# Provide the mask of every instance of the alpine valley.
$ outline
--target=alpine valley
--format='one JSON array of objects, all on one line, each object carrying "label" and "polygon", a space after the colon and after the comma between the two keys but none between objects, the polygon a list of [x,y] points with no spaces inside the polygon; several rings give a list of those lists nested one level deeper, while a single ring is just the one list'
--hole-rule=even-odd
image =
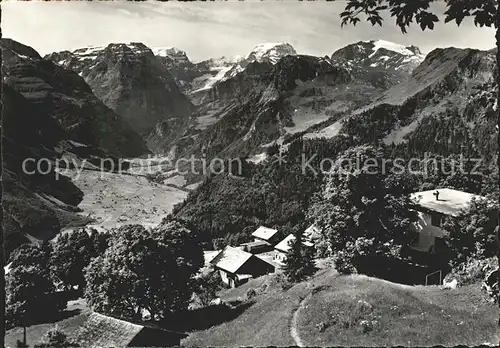
[{"label": "alpine valley", "polygon": [[[406,158],[428,154],[448,157],[463,154],[482,159],[483,175],[473,183],[457,180],[446,184],[478,193],[493,194],[497,174],[494,163],[497,150],[496,127],[495,52],[442,47],[425,54],[416,46],[405,46],[381,40],[354,43],[320,57],[297,51],[288,43],[262,43],[244,56],[214,58],[194,63],[180,48],[147,46],[140,42],[112,44],[51,53],[43,58],[32,48],[10,39],[2,39],[4,124],[4,213],[8,224],[6,238],[13,249],[24,240],[41,240],[53,238],[59,231],[78,225],[104,226],[105,222],[120,224],[132,220],[138,223],[158,223],[166,214],[188,222],[202,232],[209,244],[224,242],[237,243],[250,240],[250,232],[260,225],[273,226],[288,230],[302,228],[311,199],[321,188],[322,176],[311,172],[303,173],[300,158],[307,153],[335,159],[339,153],[358,146],[371,145],[393,155]],[[185,173],[170,165],[160,165],[157,174],[134,174],[133,159],[149,156],[149,163],[190,158],[242,160],[244,171],[237,173],[227,170],[205,175],[196,171]],[[58,159],[71,158],[90,162],[79,176],[69,170],[61,180],[57,171],[35,176],[23,174],[22,167],[25,157]],[[96,196],[95,162],[110,156],[116,160],[127,159],[130,166],[124,175],[114,174],[103,177]],[[438,185],[449,179],[434,176],[417,183]],[[123,216],[118,210],[135,211],[133,215]],[[150,215],[160,215],[160,220],[148,219]],[[287,159],[277,163],[277,154]]]}]

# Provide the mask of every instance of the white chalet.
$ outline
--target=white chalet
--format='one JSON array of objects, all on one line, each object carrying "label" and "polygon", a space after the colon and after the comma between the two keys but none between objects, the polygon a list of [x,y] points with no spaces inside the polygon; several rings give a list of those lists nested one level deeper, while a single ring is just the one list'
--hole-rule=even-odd
[{"label": "white chalet", "polygon": [[259,228],[252,233],[255,242],[262,241],[269,243],[273,245],[276,244],[278,235],[278,230],[262,226],[259,227]]},{"label": "white chalet", "polygon": [[[290,250],[292,244],[296,237],[292,234],[290,234],[281,241],[274,247],[275,253],[273,259],[276,262],[282,264],[286,261],[288,251]],[[318,228],[312,225],[304,231],[302,244],[307,247],[314,247],[316,241],[320,236],[320,232]]]},{"label": "white chalet", "polygon": [[444,188],[444,189],[431,190],[413,193],[410,197],[416,202],[415,208],[418,212],[418,219],[414,226],[415,232],[417,232],[417,239],[410,247],[416,251],[425,252],[429,252],[433,250],[442,242],[447,233],[441,227],[442,222],[446,216],[457,217],[464,210],[468,209],[472,199],[486,199],[485,197],[453,189]]}]

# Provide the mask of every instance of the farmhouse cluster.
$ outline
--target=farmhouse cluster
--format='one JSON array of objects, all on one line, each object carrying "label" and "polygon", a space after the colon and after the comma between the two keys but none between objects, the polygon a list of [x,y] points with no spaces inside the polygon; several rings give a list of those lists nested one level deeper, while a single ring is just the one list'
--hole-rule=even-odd
[{"label": "farmhouse cluster", "polygon": [[[237,247],[227,246],[214,257],[210,262],[220,273],[223,283],[230,287],[235,287],[244,283],[251,279],[273,272],[284,264],[291,242],[296,238],[292,233],[282,240],[278,239],[280,235],[279,230],[263,226],[261,226],[252,233],[253,241],[241,244]],[[314,247],[314,239],[319,237],[319,232],[313,224],[304,232],[304,245],[308,247]]]},{"label": "farmhouse cluster", "polygon": [[[241,244],[236,247],[228,246],[219,252],[212,252],[209,263],[220,272],[222,282],[228,287],[236,287],[254,278],[273,272],[284,265],[292,243],[296,238],[292,233],[281,239],[281,233],[277,229],[261,226],[252,233],[253,241]],[[411,227],[415,233],[415,239],[408,247],[421,258],[426,255],[438,253],[443,245],[446,234],[445,230],[440,227],[446,216],[457,217],[462,210],[467,209],[472,199],[486,199],[484,197],[452,189],[445,188],[437,190],[431,190],[413,193],[411,197],[415,203],[414,208],[418,214],[418,221]],[[321,230],[313,224],[304,231],[302,245],[313,249],[322,236]],[[440,271],[436,270],[432,273]]]}]

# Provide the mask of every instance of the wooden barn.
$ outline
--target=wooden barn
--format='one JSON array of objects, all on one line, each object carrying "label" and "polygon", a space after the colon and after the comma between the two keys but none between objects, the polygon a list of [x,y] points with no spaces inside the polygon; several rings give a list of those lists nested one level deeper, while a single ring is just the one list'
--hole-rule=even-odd
[{"label": "wooden barn", "polygon": [[267,242],[260,240],[256,241],[241,244],[239,247],[243,250],[250,253],[254,254],[258,254],[270,251],[274,250],[273,249],[273,245]]},{"label": "wooden barn", "polygon": [[181,339],[188,336],[185,334],[167,330],[157,327],[136,324],[97,313],[90,314],[86,321],[84,322],[75,335],[75,340],[80,346],[88,348],[113,347],[162,347],[179,346]]},{"label": "wooden barn", "polygon": [[275,268],[273,265],[263,260],[258,257],[239,248],[228,246],[219,253],[211,262],[214,267],[219,270],[223,282],[230,287],[235,287],[244,283],[250,279],[274,272]]},{"label": "wooden barn", "polygon": [[262,226],[259,227],[259,228],[252,233],[252,238],[253,236],[255,242],[259,241],[263,241],[272,245],[274,245],[279,241],[279,237],[278,230]]},{"label": "wooden barn", "polygon": [[[275,253],[273,259],[275,261],[278,263],[282,264],[286,261],[288,252],[291,248],[291,245],[296,238],[293,234],[290,234],[284,239],[274,247]],[[312,242],[307,239],[305,237],[302,243],[305,247],[314,247],[314,246],[313,242]]]}]

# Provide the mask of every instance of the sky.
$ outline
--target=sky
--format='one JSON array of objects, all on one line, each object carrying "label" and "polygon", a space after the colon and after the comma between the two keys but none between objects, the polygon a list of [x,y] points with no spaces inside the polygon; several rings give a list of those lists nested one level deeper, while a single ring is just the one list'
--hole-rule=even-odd
[{"label": "sky", "polygon": [[[453,23],[444,24],[442,20],[433,31],[423,31],[417,26],[411,28],[406,36],[396,27],[392,18],[387,15],[383,27],[373,27],[368,23],[341,28],[339,15],[344,9],[345,1],[327,2],[300,2],[292,0],[273,1],[181,2],[132,2],[118,1],[20,2],[7,0],[2,2],[2,37],[8,37],[34,48],[42,55],[56,51],[69,50],[83,47],[106,45],[110,43],[142,42],[150,47],[176,47],[187,52],[188,57],[194,62],[214,57],[246,55],[259,43],[270,42],[289,42],[299,54],[307,54],[319,56],[330,55],[336,50],[352,42],[381,39],[405,45],[417,45],[425,54],[438,47],[451,47],[489,49],[494,47],[494,28],[476,28],[470,19],[458,27]],[[438,4],[435,9],[437,13],[444,13],[444,5]]]}]

